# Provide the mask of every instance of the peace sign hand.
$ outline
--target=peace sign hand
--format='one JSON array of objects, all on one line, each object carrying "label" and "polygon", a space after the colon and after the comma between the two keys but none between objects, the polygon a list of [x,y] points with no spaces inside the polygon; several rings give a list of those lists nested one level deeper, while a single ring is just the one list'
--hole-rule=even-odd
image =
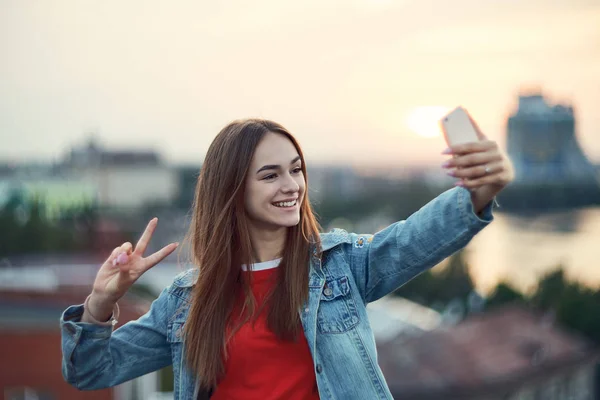
[{"label": "peace sign hand", "polygon": [[144,253],[146,249],[158,222],[158,218],[154,218],[148,224],[134,250],[130,242],[125,243],[119,247],[115,248],[110,256],[104,263],[98,271],[93,287],[92,296],[97,304],[101,304],[105,306],[100,308],[111,308],[129,289],[133,284],[141,275],[164,259],[178,247],[178,243],[171,243],[148,257],[144,257]]}]

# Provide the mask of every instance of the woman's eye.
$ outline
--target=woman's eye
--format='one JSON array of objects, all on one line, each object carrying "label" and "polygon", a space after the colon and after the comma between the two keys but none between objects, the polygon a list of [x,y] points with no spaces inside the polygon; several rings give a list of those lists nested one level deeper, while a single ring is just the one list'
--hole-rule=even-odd
[{"label": "woman's eye", "polygon": [[268,175],[264,177],[263,176],[263,180],[270,180],[275,178],[276,176],[276,174],[270,174]]},{"label": "woman's eye", "polygon": [[302,168],[300,167],[296,168],[291,172],[298,174],[296,173],[300,173],[302,172]]}]

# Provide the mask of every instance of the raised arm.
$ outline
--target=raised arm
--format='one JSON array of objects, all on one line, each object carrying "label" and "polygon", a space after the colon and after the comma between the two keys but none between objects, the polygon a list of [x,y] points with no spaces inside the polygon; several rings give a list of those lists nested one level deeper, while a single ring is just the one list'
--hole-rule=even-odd
[{"label": "raised arm", "polygon": [[427,269],[432,267],[466,245],[472,237],[491,222],[493,202],[489,204],[477,215],[474,210],[469,191],[463,188],[455,188],[441,194],[407,219],[393,224],[374,235],[349,234],[349,243],[344,245],[349,254],[350,266],[364,301],[367,303],[385,296]]},{"label": "raised arm", "polygon": [[167,338],[167,325],[169,310],[168,290],[166,288],[153,303],[148,313],[137,320],[129,322],[113,332],[112,322],[94,323],[80,322],[84,312],[83,305],[69,307],[63,314],[60,321],[62,340],[62,373],[68,383],[81,390],[92,390],[110,387],[162,368],[171,364],[171,350]]},{"label": "raised arm", "polygon": [[169,310],[168,294],[165,290],[153,304],[149,312],[138,320],[126,324],[113,333],[113,327],[118,311],[117,301],[123,296],[140,276],[162,260],[176,249],[178,243],[172,243],[148,257],[143,256],[157,224],[157,218],[151,220],[134,250],[129,242],[115,249],[99,270],[94,283],[92,292],[83,305],[70,307],[64,312],[60,320],[63,352],[62,369],[66,381],[80,389],[95,389],[112,386],[163,367],[170,363],[170,349],[166,339],[167,322]]},{"label": "raised arm", "polygon": [[373,301],[391,292],[425,270],[435,265],[453,253],[467,245],[471,238],[488,224],[492,219],[492,209],[495,204],[495,196],[514,179],[514,170],[511,162],[495,141],[488,140],[478,127],[476,122],[472,120],[481,141],[453,146],[442,152],[453,157],[442,165],[449,175],[459,179],[456,183],[457,188],[448,191],[437,197],[406,220],[392,225],[373,236],[363,235],[362,241],[359,235],[351,235],[350,242],[354,243],[350,248],[352,266],[357,283],[366,302]]}]

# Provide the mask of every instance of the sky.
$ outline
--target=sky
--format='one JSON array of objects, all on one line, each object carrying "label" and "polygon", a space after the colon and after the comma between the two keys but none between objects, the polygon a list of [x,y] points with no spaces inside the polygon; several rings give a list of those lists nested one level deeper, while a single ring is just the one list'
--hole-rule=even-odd
[{"label": "sky", "polygon": [[71,146],[84,144],[91,134],[110,149],[156,149],[171,163],[200,163],[214,136],[231,120],[249,117],[269,118],[281,123],[297,136],[309,163],[400,165],[442,163],[443,138],[430,132],[441,112],[463,104],[489,137],[504,146],[506,118],[514,109],[519,91],[539,87],[551,102],[572,103],[576,109],[578,138],[587,156],[600,163],[600,0],[312,0],[294,1],[268,0],[176,1],[132,1],[0,0],[0,161],[59,160]]}]

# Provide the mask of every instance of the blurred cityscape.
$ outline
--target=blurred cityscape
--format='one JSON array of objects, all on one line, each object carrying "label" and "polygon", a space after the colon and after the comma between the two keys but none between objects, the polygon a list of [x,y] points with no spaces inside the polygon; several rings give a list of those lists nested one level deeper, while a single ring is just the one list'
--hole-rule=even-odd
[{"label": "blurred cityscape", "polygon": [[[368,306],[379,349],[380,363],[395,397],[405,399],[600,399],[600,267],[598,263],[600,236],[600,167],[587,159],[577,139],[576,115],[571,104],[550,104],[541,93],[524,93],[506,122],[506,149],[516,168],[517,181],[499,197],[496,221],[463,250],[389,296]],[[63,382],[60,371],[58,316],[68,305],[81,303],[89,292],[97,268],[117,244],[136,240],[150,218],[159,216],[159,224],[149,251],[183,238],[188,225],[195,184],[201,165],[170,165],[156,149],[132,150],[105,148],[100,137],[91,135],[85,145],[69,148],[57,163],[0,164],[0,310],[0,386],[6,399],[170,399],[172,386],[168,369],[128,382],[114,389],[81,394]],[[405,218],[454,183],[437,168],[407,167],[390,170],[308,165],[309,194],[325,231],[335,226],[357,232],[374,232],[393,222]],[[150,303],[178,272],[190,267],[184,247],[145,275],[121,304],[121,324],[143,315]]]}]

